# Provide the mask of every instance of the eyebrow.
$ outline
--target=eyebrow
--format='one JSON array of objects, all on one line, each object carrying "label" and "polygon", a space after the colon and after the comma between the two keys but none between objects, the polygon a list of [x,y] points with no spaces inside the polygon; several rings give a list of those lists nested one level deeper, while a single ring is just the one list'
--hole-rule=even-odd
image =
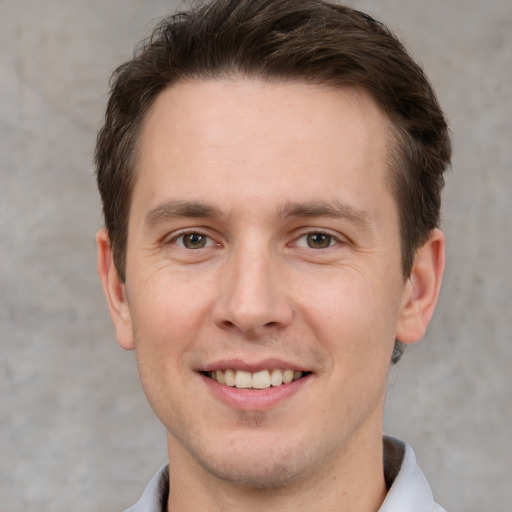
[{"label": "eyebrow", "polygon": [[145,223],[149,228],[154,227],[158,224],[178,218],[203,218],[219,216],[220,212],[215,207],[196,201],[186,201],[170,200],[162,203],[149,211],[145,217]]},{"label": "eyebrow", "polygon": [[334,200],[330,201],[325,201],[301,203],[288,203],[281,209],[280,214],[284,217],[327,217],[337,219],[344,219],[357,225],[362,228],[370,228],[372,223],[370,214],[363,210],[354,207],[339,200]]},{"label": "eyebrow", "polygon": [[[295,202],[289,202],[276,210],[279,218],[306,218],[327,217],[337,219],[344,219],[357,225],[361,228],[369,229],[372,223],[370,215],[366,211],[358,209],[339,200],[317,201],[301,203]],[[175,200],[169,200],[161,203],[147,213],[145,217],[145,225],[151,229],[161,223],[170,221],[179,218],[204,218],[221,217],[222,213],[216,207],[197,201]]]}]

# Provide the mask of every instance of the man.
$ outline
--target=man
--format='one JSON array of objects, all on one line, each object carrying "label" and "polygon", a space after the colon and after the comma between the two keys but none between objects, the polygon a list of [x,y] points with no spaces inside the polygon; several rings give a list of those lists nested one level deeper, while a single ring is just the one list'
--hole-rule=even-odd
[{"label": "man", "polygon": [[96,159],[106,227],[98,233],[98,267],[119,343],[124,349],[135,349],[141,381],[150,404],[167,430],[169,462],[154,478],[133,511],[304,510],[376,512],[439,511],[409,446],[381,434],[388,365],[398,360],[403,346],[422,338],[436,304],[444,266],[444,236],[438,228],[443,173],[451,159],[448,129],[436,99],[423,73],[388,29],[365,14],[318,0],[220,0],[165,20],[134,59],[117,69],[104,125],[98,137]]}]

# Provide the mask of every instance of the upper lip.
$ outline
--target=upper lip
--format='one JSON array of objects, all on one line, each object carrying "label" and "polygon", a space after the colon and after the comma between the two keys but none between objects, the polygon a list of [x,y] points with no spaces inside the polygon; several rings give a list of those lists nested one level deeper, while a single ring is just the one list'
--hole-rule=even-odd
[{"label": "upper lip", "polygon": [[276,358],[271,358],[252,362],[238,358],[226,359],[220,360],[207,364],[199,370],[205,372],[230,369],[235,370],[241,370],[253,373],[264,370],[277,369],[291,369],[297,371],[308,372],[312,370],[300,364],[295,363]]}]

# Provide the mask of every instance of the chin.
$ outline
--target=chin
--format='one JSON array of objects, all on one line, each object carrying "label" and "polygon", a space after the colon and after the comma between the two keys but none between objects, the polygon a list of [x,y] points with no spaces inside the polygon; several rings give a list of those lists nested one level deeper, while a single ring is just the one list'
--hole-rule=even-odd
[{"label": "chin", "polygon": [[233,464],[232,462],[217,464],[209,464],[208,471],[220,480],[235,485],[255,489],[261,489],[284,488],[304,478],[304,469],[295,468],[290,466],[287,462],[271,460],[255,460],[253,458],[244,463],[239,459]]},{"label": "chin", "polygon": [[316,466],[313,454],[304,449],[304,444],[300,442],[290,444],[290,440],[263,438],[256,435],[257,439],[233,439],[220,443],[215,446],[195,454],[195,458],[205,471],[222,481],[235,485],[255,489],[261,489],[284,488],[305,478],[314,471]]}]

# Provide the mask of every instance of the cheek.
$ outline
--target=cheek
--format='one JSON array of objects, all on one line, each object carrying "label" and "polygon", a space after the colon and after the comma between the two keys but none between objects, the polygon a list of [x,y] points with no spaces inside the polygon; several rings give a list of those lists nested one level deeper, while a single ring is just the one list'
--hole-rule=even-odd
[{"label": "cheek", "polygon": [[201,318],[209,300],[207,291],[209,287],[203,282],[199,282],[191,277],[169,269],[163,268],[145,279],[140,279],[133,287],[136,291],[131,310],[134,328],[138,330],[139,338],[145,337],[152,332],[155,343],[162,336],[169,340],[169,337],[179,340],[188,332],[192,332]]},{"label": "cheek", "polygon": [[355,270],[344,269],[326,279],[311,280],[298,294],[301,298],[299,307],[304,318],[311,329],[312,333],[330,354],[336,364],[346,364],[349,370],[367,368],[373,360],[376,364],[390,356],[394,342],[399,300],[397,294],[386,292],[390,287]]},{"label": "cheek", "polygon": [[172,380],[174,386],[185,377],[183,369],[186,365],[188,355],[193,351],[200,337],[199,333],[203,327],[208,316],[207,297],[199,289],[187,280],[179,280],[160,271],[159,275],[145,281],[141,280],[132,288],[137,291],[129,302],[134,334],[136,355],[142,383],[147,393],[158,384]]},{"label": "cheek", "polygon": [[198,301],[179,292],[174,282],[167,282],[154,280],[153,283],[159,282],[157,286],[139,288],[138,299],[132,300],[132,314],[137,364],[142,387],[149,403],[156,414],[165,425],[186,423],[186,408],[182,404],[193,403],[194,397],[189,395],[190,365],[190,353],[194,351],[198,338],[202,316],[198,311]]}]

